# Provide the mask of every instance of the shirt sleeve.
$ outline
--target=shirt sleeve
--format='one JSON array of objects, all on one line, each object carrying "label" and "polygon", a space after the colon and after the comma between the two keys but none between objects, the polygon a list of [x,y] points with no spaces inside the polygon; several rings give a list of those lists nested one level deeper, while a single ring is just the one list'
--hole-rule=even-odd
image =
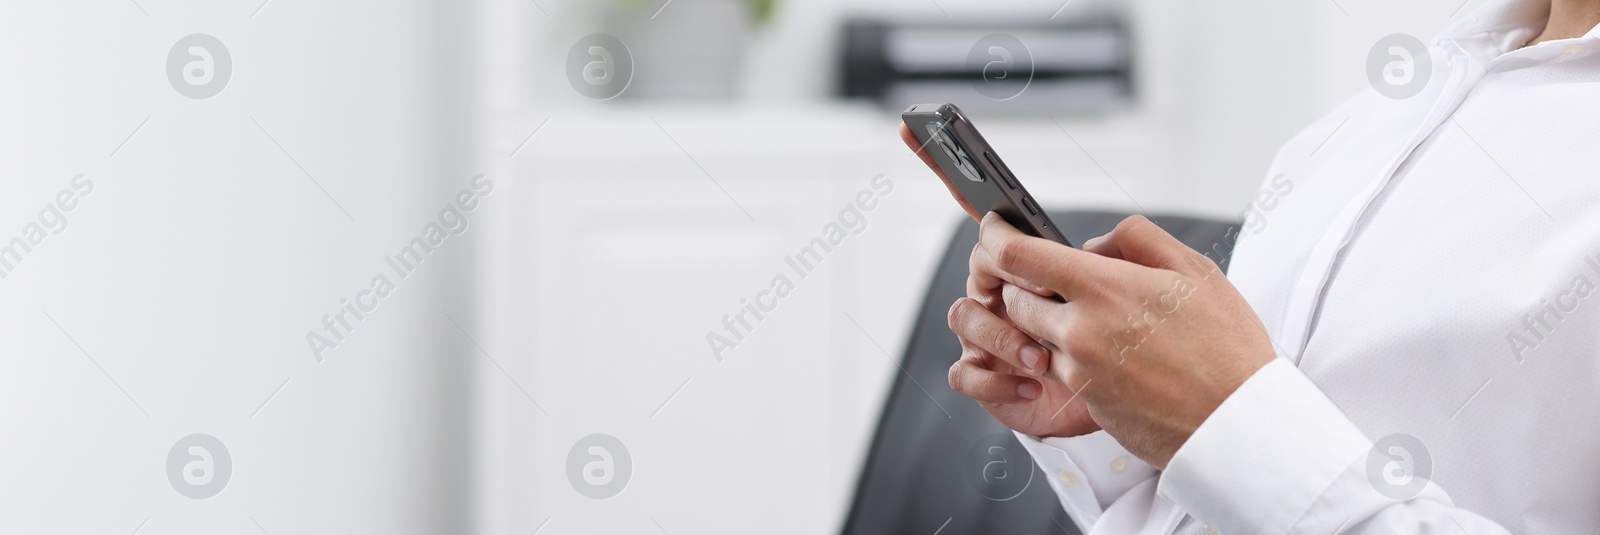
[{"label": "shirt sleeve", "polygon": [[1103,430],[1080,437],[1039,439],[1022,433],[1015,433],[1044,474],[1050,486],[1056,493],[1064,509],[1083,532],[1088,534],[1108,508],[1119,498],[1141,483],[1156,477],[1158,471],[1130,453]]},{"label": "shirt sleeve", "polygon": [[[1424,465],[1416,459],[1428,455],[1422,451],[1374,451],[1373,443],[1291,362],[1278,358],[1255,373],[1212,414],[1175,454],[1160,478],[1156,492],[1181,506],[1191,515],[1222,533],[1320,534],[1465,533],[1469,535],[1509,533],[1490,520],[1454,506],[1447,494],[1420,469],[1391,472],[1401,459],[1414,468]],[[1373,467],[1369,467],[1369,452],[1380,456]]]}]

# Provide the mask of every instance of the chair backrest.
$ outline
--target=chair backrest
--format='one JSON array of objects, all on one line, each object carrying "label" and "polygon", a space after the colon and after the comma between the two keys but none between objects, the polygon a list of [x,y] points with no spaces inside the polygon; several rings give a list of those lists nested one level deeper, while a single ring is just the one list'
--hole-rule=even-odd
[{"label": "chair backrest", "polygon": [[[947,370],[960,356],[959,342],[947,327],[946,314],[952,302],[964,294],[969,255],[977,240],[977,225],[969,220],[959,226],[940,264],[917,319],[901,365],[906,373],[897,374],[871,447],[843,533],[849,535],[1079,534],[1044,478],[1012,434],[975,403],[949,389]],[[1156,219],[1159,225],[1191,247],[1207,253],[1225,269],[1237,230],[1233,223],[1169,216]],[[1127,214],[1096,212],[1052,212],[1051,219],[1074,245],[1111,231]]]}]

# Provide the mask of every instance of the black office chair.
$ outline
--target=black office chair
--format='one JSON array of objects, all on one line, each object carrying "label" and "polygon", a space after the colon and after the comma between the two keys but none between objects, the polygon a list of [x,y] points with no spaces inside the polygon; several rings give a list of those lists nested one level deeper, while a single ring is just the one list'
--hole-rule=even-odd
[{"label": "black office chair", "polygon": [[[965,293],[968,257],[977,240],[977,225],[968,219],[958,228],[939,266],[918,317],[901,364],[906,373],[897,375],[870,450],[843,533],[849,535],[1079,534],[1040,471],[1015,437],[974,402],[948,388],[947,370],[961,355],[958,339],[948,330],[946,315],[951,304]],[[1207,253],[1225,269],[1237,231],[1234,223],[1167,216],[1157,218],[1157,224],[1191,247]],[[1051,218],[1075,246],[1112,230],[1127,214],[1095,212],[1052,212]]]}]

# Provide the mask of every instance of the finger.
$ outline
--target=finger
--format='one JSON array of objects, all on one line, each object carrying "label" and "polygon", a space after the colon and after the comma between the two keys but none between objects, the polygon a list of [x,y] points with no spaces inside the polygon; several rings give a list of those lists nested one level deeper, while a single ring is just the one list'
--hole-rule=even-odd
[{"label": "finger", "polygon": [[1071,301],[1064,303],[1040,296],[1016,287],[1006,287],[1003,292],[1007,315],[1016,328],[1051,348],[1056,354],[1065,355],[1070,361],[1052,362],[1053,375],[1072,385],[1068,379],[1076,374],[1078,364],[1092,364],[1098,362],[1098,354],[1090,351],[1098,347],[1093,340],[1072,338],[1083,330],[1074,327],[1080,319],[1076,311],[1079,305]]},{"label": "finger", "polygon": [[980,216],[942,169],[927,150],[927,145],[917,139],[908,126],[902,123],[899,130],[899,134],[905,144],[914,151],[917,156],[931,169],[935,172],[961,207],[975,220],[981,220]]},{"label": "finger", "polygon": [[973,345],[963,342],[961,346],[963,355],[973,359],[978,367],[997,373],[1021,376],[1025,375],[1022,370]]},{"label": "finger", "polygon": [[1049,289],[1000,269],[994,258],[980,243],[974,247],[973,253],[969,258],[969,282],[968,295],[977,298],[984,296],[998,296],[1002,284],[1009,283],[1024,288],[1044,296],[1052,296],[1056,294]]},{"label": "finger", "polygon": [[977,301],[983,306],[997,313],[1003,312],[1004,305],[998,288],[981,289],[979,285],[977,275],[969,275],[966,282],[966,296]]},{"label": "finger", "polygon": [[1082,250],[1088,252],[1112,258],[1121,259],[1120,254],[1115,248],[1110,246],[1107,241],[1109,235],[1109,234],[1092,238],[1083,243]]},{"label": "finger", "polygon": [[1040,375],[1046,372],[1049,366],[1046,350],[1032,339],[973,299],[963,298],[957,300],[951,308],[948,315],[949,326],[965,344],[970,344],[1032,375]]},{"label": "finger", "polygon": [[991,306],[997,304],[999,300],[999,286],[1003,283],[1003,279],[999,279],[994,271],[986,268],[981,259],[982,251],[981,245],[975,243],[973,250],[969,256],[969,273],[966,290],[967,296],[979,300],[986,306]]},{"label": "finger", "polygon": [[969,276],[967,282],[967,298],[972,299],[992,313],[1002,321],[1009,322],[1005,310],[1005,305],[1002,295],[1003,286],[984,290],[979,289],[974,277]]},{"label": "finger", "polygon": [[1019,376],[1024,375],[1022,370],[994,356],[979,348],[967,345],[963,345],[963,351],[977,356],[976,362],[979,367],[991,371],[999,373]]},{"label": "finger", "polygon": [[1172,270],[1189,275],[1203,275],[1217,269],[1215,264],[1175,238],[1142,215],[1134,215],[1126,218],[1107,234],[1100,245],[1106,255],[1149,267]]},{"label": "finger", "polygon": [[952,366],[949,372],[950,387],[956,392],[980,402],[989,403],[1019,403],[1033,401],[1041,395],[1042,387],[1038,381],[1022,376],[1001,373],[982,368],[974,358],[963,357]]},{"label": "finger", "polygon": [[1132,264],[1092,253],[1082,251],[1048,240],[1024,234],[1007,223],[997,213],[985,216],[980,227],[980,246],[987,253],[1000,277],[1007,276],[1033,282],[1060,295],[1069,300],[1098,292],[1113,285],[1115,281],[1137,267]]},{"label": "finger", "polygon": [[1059,305],[1064,304],[1043,298],[1035,299],[1036,295],[1013,286],[1003,288],[1002,295],[1005,312],[1011,324],[1025,335],[1052,348],[1060,348],[1055,331],[1056,327],[1048,316],[1054,316],[1054,311],[1047,305]]}]

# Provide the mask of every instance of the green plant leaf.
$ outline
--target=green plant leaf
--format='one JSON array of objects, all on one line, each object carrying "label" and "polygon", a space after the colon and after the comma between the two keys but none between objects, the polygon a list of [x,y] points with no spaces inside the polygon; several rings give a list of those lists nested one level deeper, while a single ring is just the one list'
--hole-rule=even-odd
[{"label": "green plant leaf", "polygon": [[764,23],[768,21],[772,18],[776,8],[776,0],[750,0],[751,4],[751,9],[754,19],[758,23]]}]

